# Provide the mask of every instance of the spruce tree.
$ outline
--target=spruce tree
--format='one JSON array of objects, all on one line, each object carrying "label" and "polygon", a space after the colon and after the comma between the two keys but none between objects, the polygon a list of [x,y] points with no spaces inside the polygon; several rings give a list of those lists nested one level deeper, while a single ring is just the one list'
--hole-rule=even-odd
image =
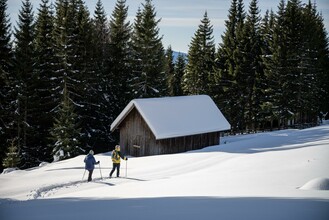
[{"label": "spruce tree", "polygon": [[263,45],[262,52],[263,55],[262,60],[264,71],[264,98],[261,103],[260,117],[263,122],[261,128],[262,129],[273,129],[274,121],[278,119],[278,113],[275,107],[275,101],[274,97],[276,92],[272,85],[276,83],[273,79],[272,69],[270,68],[273,55],[273,39],[274,31],[275,15],[273,11],[267,11],[262,21],[261,26],[261,33]]},{"label": "spruce tree", "polygon": [[66,159],[76,156],[83,153],[83,149],[79,144],[80,134],[80,130],[77,121],[77,115],[75,112],[73,102],[70,98],[68,89],[66,85],[66,76],[64,79],[64,84],[63,97],[58,114],[58,115],[55,119],[54,127],[50,131],[53,142],[50,146],[52,149],[52,154],[55,161]]},{"label": "spruce tree", "polygon": [[244,64],[245,54],[243,53],[243,49],[245,45],[245,30],[244,25],[245,27],[246,14],[244,8],[243,0],[239,0],[237,7],[237,22],[236,31],[235,36],[236,34],[236,40],[237,44],[233,52],[234,67],[232,71],[234,78],[233,94],[232,99],[234,103],[231,109],[231,114],[233,114],[233,119],[236,124],[236,127],[232,129],[235,131],[244,131],[246,124],[245,120],[246,110],[245,108],[247,99],[245,98],[246,94],[245,92],[246,86],[244,80],[245,80],[244,73],[242,70]]},{"label": "spruce tree", "polygon": [[[314,49],[316,52],[316,58],[313,57],[313,63],[316,70],[316,84],[318,95],[314,94],[313,98],[316,97],[315,99],[318,104],[317,108],[320,113],[320,117],[322,116],[321,112],[325,114],[325,113],[329,112],[329,57],[328,36],[327,31],[324,26],[324,19],[320,13],[316,9],[316,4],[312,5],[309,2],[308,6],[311,19],[305,18],[309,21],[311,21],[312,28],[308,29],[306,26],[306,30],[308,30],[311,37],[310,45],[313,45]],[[327,114],[327,118],[329,118],[329,114]]]},{"label": "spruce tree", "polygon": [[109,30],[107,18],[103,5],[101,0],[98,0],[96,6],[94,13],[94,17],[92,21],[93,23],[93,33],[92,42],[94,50],[93,51],[93,58],[95,63],[94,67],[95,71],[95,73],[99,77],[104,78],[106,73],[109,71],[108,63],[109,61]]},{"label": "spruce tree", "polygon": [[309,122],[315,123],[319,112],[327,110],[328,112],[328,106],[323,108],[323,100],[328,100],[328,73],[327,69],[328,61],[328,42],[326,33],[323,27],[323,20],[316,10],[316,4],[313,5],[309,0],[309,3],[303,7],[302,11],[303,21],[302,45],[303,49],[303,53],[301,55],[301,71],[303,83],[301,94],[303,101],[303,105],[301,110],[304,114],[305,122],[311,123]]},{"label": "spruce tree", "polygon": [[175,94],[175,77],[174,79],[175,73],[173,57],[173,52],[171,46],[169,45],[166,51],[165,56],[166,58],[166,62],[165,69],[168,80],[168,93],[170,96],[174,96]]},{"label": "spruce tree", "polygon": [[35,110],[33,109],[38,100],[33,99],[35,83],[37,81],[36,76],[33,71],[35,63],[35,49],[34,40],[35,34],[34,17],[30,0],[25,0],[21,9],[19,12],[19,18],[17,26],[15,29],[15,53],[16,63],[15,67],[16,87],[16,113],[15,117],[16,121],[16,129],[18,140],[18,146],[22,155],[22,167],[25,168],[33,166],[38,163],[37,149],[34,148],[35,136],[36,129],[32,124],[33,119],[31,113]]},{"label": "spruce tree", "polygon": [[272,110],[273,114],[278,121],[278,126],[280,126],[281,122],[284,122],[285,117],[289,117],[290,113],[286,107],[287,106],[286,101],[287,100],[284,96],[283,91],[283,84],[287,83],[287,79],[283,78],[287,68],[287,50],[285,30],[286,23],[285,16],[286,12],[286,8],[285,1],[281,0],[278,7],[278,11],[275,17],[275,20],[273,28],[273,37],[270,46],[271,55],[270,59],[266,59],[266,74],[269,84],[268,92],[267,96],[270,98],[269,103]]},{"label": "spruce tree", "polygon": [[53,30],[54,32],[53,16],[49,0],[42,0],[40,6],[36,23],[36,35],[35,39],[36,55],[36,61],[34,69],[34,73],[36,76],[36,88],[35,86],[33,97],[39,100],[33,113],[33,123],[37,128],[37,141],[35,145],[39,152],[38,159],[42,161],[51,161],[51,151],[48,147],[49,142],[48,138],[49,130],[52,126],[54,117],[53,110],[58,104],[59,100],[55,98],[54,92],[58,86],[59,82],[56,72],[53,65],[56,62],[55,57]]},{"label": "spruce tree", "polygon": [[14,100],[13,93],[14,84],[13,69],[13,55],[11,41],[10,21],[6,12],[7,8],[7,0],[0,0],[0,58],[1,56],[0,63],[0,143],[4,146],[0,148],[0,173],[3,168],[2,163],[3,159],[5,155],[6,148],[9,143],[7,141],[13,134],[13,127],[11,126],[13,119],[13,117],[12,100]]},{"label": "spruce tree", "polygon": [[[287,81],[282,83],[283,91],[283,96],[287,101],[285,107],[290,114],[292,113],[294,117],[299,117],[298,121],[301,123],[303,119],[302,118],[303,99],[302,94],[303,86],[303,76],[299,65],[301,62],[303,50],[302,32],[303,26],[302,22],[301,3],[299,0],[293,0],[289,1],[288,0],[285,17],[286,23],[285,28],[287,51],[287,69],[283,74],[283,78]],[[286,119],[288,119],[289,115]]]},{"label": "spruce tree", "polygon": [[265,88],[266,84],[262,62],[262,50],[263,46],[260,33],[260,21],[261,19],[259,14],[260,12],[257,5],[257,0],[252,0],[249,7],[249,10],[244,27],[244,32],[243,39],[241,42],[242,47],[241,53],[242,59],[240,63],[241,68],[239,77],[237,81],[243,92],[243,96],[241,98],[241,102],[245,104],[243,107],[244,111],[244,117],[245,125],[247,130],[255,130],[259,125],[259,113],[261,110],[261,104],[263,101],[265,96],[264,96],[263,92]]},{"label": "spruce tree", "polygon": [[244,109],[244,100],[241,100],[244,96],[241,86],[238,82],[241,74],[241,63],[243,60],[241,50],[242,46],[243,30],[245,19],[244,5],[242,0],[232,0],[231,6],[229,10],[228,20],[225,23],[226,28],[222,39],[223,43],[219,46],[216,65],[217,69],[214,79],[215,84],[212,88],[214,96],[215,101],[221,108],[225,116],[227,117],[231,124],[232,131],[236,132],[243,129]]},{"label": "spruce tree", "polygon": [[184,85],[183,90],[188,94],[208,94],[209,90],[209,79],[213,78],[214,70],[215,50],[215,46],[213,36],[213,28],[208,17],[207,12],[205,12],[204,16],[198,29],[195,33],[190,45],[188,53],[188,63],[186,67],[186,71],[184,75],[183,83]]},{"label": "spruce tree", "polygon": [[98,84],[92,69],[93,65],[92,54],[92,47],[91,32],[92,28],[88,10],[87,9],[82,0],[57,0],[56,5],[55,27],[54,34],[55,39],[56,67],[58,75],[58,79],[61,79],[61,85],[57,88],[63,92],[64,86],[64,79],[65,79],[68,92],[70,94],[70,98],[75,106],[76,113],[82,128],[81,140],[84,144],[82,145],[84,148],[89,141],[90,135],[89,131],[93,130],[93,128],[95,121],[94,113],[98,110],[98,106],[94,103],[95,87]]},{"label": "spruce tree", "polygon": [[7,168],[15,168],[19,166],[20,162],[19,150],[15,142],[17,140],[13,139],[15,140],[11,140],[11,142],[10,146],[9,146],[7,151],[6,156],[3,161],[2,165]]},{"label": "spruce tree", "polygon": [[112,113],[113,120],[118,115],[133,97],[132,92],[129,87],[129,83],[131,80],[131,62],[130,58],[131,50],[131,27],[130,23],[127,19],[128,15],[128,6],[126,6],[126,0],[117,0],[117,1],[110,20],[110,80],[107,84],[112,87],[107,89],[113,91],[111,95],[113,99],[109,101],[112,101],[108,105],[113,107],[113,109],[108,111]]},{"label": "spruce tree", "polygon": [[145,0],[145,4],[142,4],[143,10],[138,10],[135,20],[132,37],[132,57],[133,61],[132,80],[132,86],[134,97],[157,97],[167,93],[166,89],[167,81],[165,74],[164,67],[165,60],[164,59],[164,49],[161,41],[163,37],[159,37],[159,32],[158,23],[161,21],[156,19],[156,12],[151,0]]},{"label": "spruce tree", "polygon": [[182,82],[183,76],[185,72],[186,64],[186,58],[185,54],[181,53],[179,53],[175,64],[174,75],[172,79],[171,78],[173,96],[180,96],[184,95],[183,89],[182,86]]},{"label": "spruce tree", "polygon": [[91,93],[94,105],[93,120],[93,130],[89,130],[89,137],[88,143],[91,147],[95,146],[101,151],[108,150],[108,144],[112,141],[109,135],[110,131],[110,126],[112,118],[113,106],[111,102],[113,96],[111,91],[112,86],[110,74],[110,46],[109,26],[106,14],[101,0],[98,0],[96,6],[92,22],[93,26],[92,40],[93,50],[92,60],[94,61],[93,73],[92,75],[94,79],[93,90]]},{"label": "spruce tree", "polygon": [[72,29],[73,33],[72,44],[74,44],[72,62],[72,78],[78,80],[73,82],[74,88],[71,88],[72,94],[72,99],[76,104],[75,108],[80,120],[81,128],[81,140],[83,144],[82,147],[88,147],[88,145],[94,145],[102,127],[99,123],[97,115],[100,111],[99,99],[97,98],[99,95],[99,84],[102,80],[95,71],[93,67],[95,62],[92,58],[92,54],[94,50],[92,42],[93,42],[92,35],[92,24],[89,12],[82,0],[77,0],[76,5],[72,2],[70,9],[69,17],[77,17],[75,21],[76,27]]}]

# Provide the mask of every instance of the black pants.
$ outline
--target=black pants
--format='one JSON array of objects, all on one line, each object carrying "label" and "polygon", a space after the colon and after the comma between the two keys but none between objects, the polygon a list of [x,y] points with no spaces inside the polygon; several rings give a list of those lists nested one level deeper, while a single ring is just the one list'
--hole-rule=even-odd
[{"label": "black pants", "polygon": [[117,177],[119,177],[120,171],[120,163],[113,163],[113,167],[110,173],[110,177],[112,177],[113,172],[114,174],[115,169],[117,169]]},{"label": "black pants", "polygon": [[93,180],[92,179],[93,170],[88,170],[89,173],[88,178],[88,182]]}]

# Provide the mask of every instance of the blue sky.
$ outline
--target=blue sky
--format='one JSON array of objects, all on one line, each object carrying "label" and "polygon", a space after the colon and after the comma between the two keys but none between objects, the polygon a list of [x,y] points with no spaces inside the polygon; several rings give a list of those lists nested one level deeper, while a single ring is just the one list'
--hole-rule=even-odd
[{"label": "blue sky", "polygon": [[[171,45],[173,50],[182,52],[186,52],[193,36],[198,27],[203,16],[206,10],[214,30],[214,38],[217,45],[221,40],[221,36],[225,29],[224,22],[227,18],[229,7],[230,9],[231,0],[152,0],[153,3],[156,9],[157,17],[162,19],[159,25],[160,31],[160,35],[163,36],[163,43],[165,48]],[[19,11],[22,5],[22,0],[8,0],[8,7],[7,14],[15,27]],[[316,0],[318,11],[322,13],[327,31],[329,30],[329,0]],[[129,7],[128,15],[128,19],[133,23],[138,7],[140,7],[144,0],[127,0],[126,3]],[[267,9],[276,11],[280,0],[258,0],[258,5],[261,11],[263,15]],[[109,17],[112,13],[116,0],[102,0],[106,12]],[[97,0],[85,0],[86,4],[92,15],[94,11]],[[31,0],[32,1],[35,16],[41,0]],[[244,0],[245,10],[248,10],[250,0]],[[309,0],[302,0],[303,3],[307,3]]]}]

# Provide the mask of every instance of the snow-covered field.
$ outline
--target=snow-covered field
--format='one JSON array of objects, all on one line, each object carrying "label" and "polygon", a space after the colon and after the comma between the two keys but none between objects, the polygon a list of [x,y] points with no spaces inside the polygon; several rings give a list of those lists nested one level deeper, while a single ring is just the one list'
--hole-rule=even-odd
[{"label": "snow-covered field", "polygon": [[96,160],[102,161],[94,172],[94,181],[89,183],[82,179],[84,172],[84,155],[68,160],[49,164],[27,170],[20,170],[0,175],[0,220],[33,220],[98,219],[150,219],[154,220],[171,219],[219,219],[228,220],[232,219],[273,220],[284,219],[329,220],[329,123],[318,127],[302,130],[286,130],[222,138],[220,146],[212,146],[201,150],[179,154],[132,158],[121,163],[121,178],[101,179],[101,175],[107,178],[112,166],[109,153],[95,155]]}]

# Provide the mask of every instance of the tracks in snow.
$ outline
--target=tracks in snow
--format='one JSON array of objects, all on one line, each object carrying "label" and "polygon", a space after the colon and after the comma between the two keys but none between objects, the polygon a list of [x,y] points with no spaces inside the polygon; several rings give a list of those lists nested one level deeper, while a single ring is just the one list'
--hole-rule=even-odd
[{"label": "tracks in snow", "polygon": [[27,196],[28,200],[30,200],[44,198],[50,197],[54,195],[60,191],[67,190],[77,189],[81,188],[82,185],[87,186],[89,185],[87,184],[100,184],[108,186],[114,186],[116,185],[134,181],[147,181],[147,180],[135,178],[127,177],[121,177],[119,178],[111,178],[113,179],[106,178],[100,179],[102,178],[95,178],[93,181],[89,182],[85,181],[87,180],[77,181],[73,181],[71,182],[54,184],[46,186],[30,191],[30,192]]}]

